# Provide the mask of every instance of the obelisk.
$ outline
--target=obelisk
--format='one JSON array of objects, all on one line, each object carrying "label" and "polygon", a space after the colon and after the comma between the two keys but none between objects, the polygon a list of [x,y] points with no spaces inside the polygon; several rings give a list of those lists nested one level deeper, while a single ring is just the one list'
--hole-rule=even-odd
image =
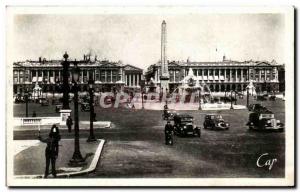
[{"label": "obelisk", "polygon": [[169,90],[169,77],[168,66],[167,55],[166,53],[167,49],[166,24],[165,20],[163,20],[161,30],[161,67],[160,82],[161,88],[164,93],[168,88]]}]

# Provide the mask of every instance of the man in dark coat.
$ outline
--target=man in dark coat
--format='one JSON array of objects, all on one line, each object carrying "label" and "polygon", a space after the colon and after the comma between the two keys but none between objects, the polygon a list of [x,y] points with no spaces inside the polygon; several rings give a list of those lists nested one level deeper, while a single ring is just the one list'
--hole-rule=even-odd
[{"label": "man in dark coat", "polygon": [[168,143],[168,139],[169,135],[173,133],[173,127],[171,123],[169,122],[171,121],[167,121],[167,124],[165,126],[165,141],[167,145]]},{"label": "man in dark coat", "polygon": [[66,121],[66,124],[68,128],[68,132],[70,133],[72,128],[73,122],[72,118],[69,116],[68,117]]},{"label": "man in dark coat", "polygon": [[55,166],[56,160],[58,156],[59,152],[59,141],[61,137],[60,136],[58,127],[55,126],[57,125],[53,125],[50,132],[48,136],[48,138],[44,139],[40,136],[39,135],[39,140],[47,144],[45,151],[46,165],[44,178],[47,178],[49,174],[49,167],[51,162],[51,167],[52,171],[51,172],[54,178],[55,176],[56,178],[56,170]]}]

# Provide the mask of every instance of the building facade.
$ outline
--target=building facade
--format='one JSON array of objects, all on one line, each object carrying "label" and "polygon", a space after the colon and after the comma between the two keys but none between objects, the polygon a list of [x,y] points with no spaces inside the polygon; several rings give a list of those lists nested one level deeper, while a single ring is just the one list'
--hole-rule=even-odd
[{"label": "building facade", "polygon": [[[95,58],[92,62],[89,56],[84,56],[83,60],[76,62],[81,71],[81,74],[79,80],[79,86],[81,91],[88,91],[88,83],[89,79],[94,79],[95,92],[106,92],[116,90],[134,89],[139,88],[141,79],[142,79],[143,70],[137,67],[130,65],[124,65],[120,62],[111,62],[107,60],[99,61]],[[62,66],[61,64],[62,60],[54,60],[48,61],[45,59],[36,61],[31,61],[17,62],[13,63],[13,89],[15,94],[22,93],[26,90],[30,91],[38,85],[42,90],[44,92],[57,92],[60,90],[63,78],[62,75]],[[70,63],[70,69],[69,80],[71,84],[71,72],[74,65],[72,60]]]},{"label": "building facade", "polygon": [[[178,61],[168,62],[169,75],[170,79],[169,82],[170,92],[176,91],[177,88],[191,88],[196,85],[206,85],[211,92],[222,92],[234,90],[237,91],[245,91],[251,81],[255,87],[257,92],[267,91],[270,92],[274,91],[275,92],[279,91],[279,86],[282,81],[279,77],[279,74],[282,79],[282,69],[284,69],[284,65],[276,63],[275,61],[271,62],[261,61],[246,61],[242,62],[227,60],[224,55],[222,62],[189,62],[191,61],[182,62]],[[150,66],[145,73],[145,78],[149,85],[151,84],[160,89],[160,80],[159,76],[161,68],[161,62]],[[281,76],[279,73],[281,70]]]}]

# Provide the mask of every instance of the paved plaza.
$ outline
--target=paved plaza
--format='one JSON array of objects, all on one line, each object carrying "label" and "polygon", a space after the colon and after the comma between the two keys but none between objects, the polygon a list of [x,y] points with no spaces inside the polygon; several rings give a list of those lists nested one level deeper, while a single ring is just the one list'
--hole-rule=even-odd
[{"label": "paved plaza", "polygon": [[[85,160],[86,164],[79,166],[75,167],[69,165],[69,161],[72,157],[73,152],[74,140],[70,139],[62,139],[59,143],[59,154],[57,159],[56,164],[57,177],[67,177],[71,176],[84,174],[93,171],[98,162],[102,149],[105,140],[99,140],[92,143],[87,143],[85,140],[81,139],[81,154]],[[17,178],[41,178],[44,176],[45,168],[45,152],[46,144],[41,142],[38,140],[14,140],[14,173]],[[51,165],[50,168],[50,177],[52,177],[51,172]]]},{"label": "paved plaza", "polygon": [[[166,146],[164,143],[164,126],[166,122],[162,120],[162,111],[119,108],[111,108],[103,109],[96,105],[97,120],[102,121],[111,121],[112,125],[110,128],[95,128],[95,134],[98,139],[105,139],[105,143],[100,159],[94,172],[76,177],[89,178],[138,178],[142,177],[147,178],[170,178],[183,177],[188,178],[195,177],[204,178],[213,177],[218,178],[223,177],[227,178],[234,177],[284,177],[285,157],[285,132],[257,132],[249,131],[247,125],[249,111],[247,109],[215,111],[183,110],[179,113],[188,113],[194,117],[195,125],[202,127],[201,133],[201,137],[182,137],[174,136],[174,146]],[[215,131],[203,129],[203,125],[204,115],[208,113],[217,113],[224,116],[222,117],[231,124],[229,131]],[[261,103],[274,112],[276,118],[285,123],[284,102],[283,100],[256,102],[251,96],[250,103]],[[37,104],[30,104],[30,112],[35,110],[38,116],[49,116],[58,115],[55,111],[55,106],[52,105],[43,107]],[[14,140],[30,140],[35,139],[37,135],[37,131],[33,130],[14,130]],[[278,160],[271,170],[266,167],[257,167],[257,160],[261,155],[268,152],[270,158],[275,158]],[[14,104],[14,117],[24,116],[25,108],[25,104]],[[74,133],[68,133],[66,129],[61,130],[62,139],[70,139],[74,138]],[[89,121],[89,112],[80,112],[79,119],[85,121]],[[87,138],[89,134],[88,129],[80,129],[80,137],[83,140]],[[238,104],[245,105],[246,101],[245,96],[244,99],[239,99]],[[47,134],[48,130],[42,128],[41,133],[43,135]],[[40,152],[41,156],[42,160],[44,153]],[[291,129],[294,127],[286,127],[286,129]],[[80,143],[84,145],[85,141]]]}]

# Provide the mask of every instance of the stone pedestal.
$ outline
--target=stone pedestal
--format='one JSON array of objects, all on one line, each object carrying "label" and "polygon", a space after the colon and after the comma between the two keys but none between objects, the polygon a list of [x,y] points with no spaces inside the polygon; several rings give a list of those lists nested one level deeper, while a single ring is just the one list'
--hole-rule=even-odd
[{"label": "stone pedestal", "polygon": [[71,115],[71,111],[73,110],[67,109],[63,109],[61,110],[60,111],[60,125],[66,125],[66,121],[69,115],[70,116]]},{"label": "stone pedestal", "polygon": [[164,90],[163,91],[165,94],[168,89],[169,91],[169,77],[165,77],[161,76],[160,81],[160,88]]}]

